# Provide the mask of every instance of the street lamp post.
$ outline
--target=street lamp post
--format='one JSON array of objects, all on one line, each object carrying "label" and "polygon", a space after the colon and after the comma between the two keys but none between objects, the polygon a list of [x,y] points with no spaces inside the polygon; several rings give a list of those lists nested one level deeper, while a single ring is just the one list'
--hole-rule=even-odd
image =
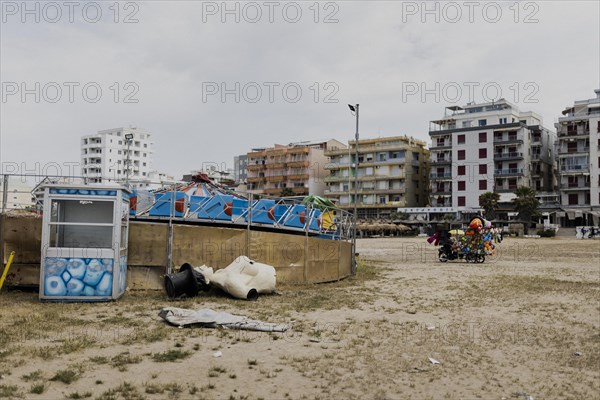
[{"label": "street lamp post", "polygon": [[131,163],[130,156],[130,145],[133,139],[134,134],[125,134],[125,138],[127,145],[127,154],[126,163],[127,167],[126,174],[126,186],[129,187],[130,167],[130,161]]},{"label": "street lamp post", "polygon": [[358,149],[359,131],[359,104],[353,105],[348,105],[351,112],[353,112],[356,117],[355,147],[354,179],[354,224],[353,247],[353,253],[352,274],[356,273],[356,259],[355,255],[356,251],[356,230],[357,218],[358,184],[358,165],[359,153]]}]

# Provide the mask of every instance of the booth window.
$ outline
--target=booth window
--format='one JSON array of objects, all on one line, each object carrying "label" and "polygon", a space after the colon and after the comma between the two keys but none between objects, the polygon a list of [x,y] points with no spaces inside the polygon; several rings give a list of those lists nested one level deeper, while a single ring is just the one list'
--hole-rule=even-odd
[{"label": "booth window", "polygon": [[67,248],[112,248],[114,205],[113,201],[81,200],[52,200],[50,224],[50,247]]}]

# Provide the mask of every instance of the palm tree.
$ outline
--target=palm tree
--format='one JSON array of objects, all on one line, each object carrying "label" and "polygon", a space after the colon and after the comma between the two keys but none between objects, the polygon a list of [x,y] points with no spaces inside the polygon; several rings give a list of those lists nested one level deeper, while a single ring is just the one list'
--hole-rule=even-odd
[{"label": "palm tree", "polygon": [[484,209],[485,217],[490,220],[493,220],[495,217],[495,212],[499,205],[500,196],[498,193],[490,192],[486,192],[479,196],[479,206]]},{"label": "palm tree", "polygon": [[538,199],[536,197],[536,192],[528,186],[519,186],[515,192],[516,197],[512,200],[514,204],[520,220],[525,222],[525,232],[526,234],[533,217],[539,216],[538,209],[540,204]]}]

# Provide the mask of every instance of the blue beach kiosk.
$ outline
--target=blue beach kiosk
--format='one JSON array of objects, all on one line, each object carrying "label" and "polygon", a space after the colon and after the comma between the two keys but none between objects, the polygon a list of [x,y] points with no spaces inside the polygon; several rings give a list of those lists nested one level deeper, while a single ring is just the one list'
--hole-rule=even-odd
[{"label": "blue beach kiosk", "polygon": [[39,188],[43,195],[43,219],[39,299],[46,301],[81,301],[86,302],[115,300],[123,295],[126,287],[129,202],[130,191],[123,186],[89,185],[70,185],[48,184]]}]

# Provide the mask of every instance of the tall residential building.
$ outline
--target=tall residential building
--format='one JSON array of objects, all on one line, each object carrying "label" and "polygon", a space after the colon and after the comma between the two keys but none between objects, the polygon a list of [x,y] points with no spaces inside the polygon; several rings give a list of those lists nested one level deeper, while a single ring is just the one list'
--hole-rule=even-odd
[{"label": "tall residential building", "polygon": [[240,155],[234,157],[234,178],[235,184],[246,183],[247,179],[247,175],[248,155]]},{"label": "tall residential building", "polygon": [[325,164],[328,162],[324,152],[329,149],[338,149],[345,148],[344,144],[334,139],[324,141],[290,143],[289,145],[275,145],[274,147],[254,149],[247,154],[248,160],[247,171],[248,193],[278,195],[285,191],[296,196],[313,195],[323,195],[326,186],[323,180],[325,173]]},{"label": "tall residential building", "polygon": [[[86,177],[89,183],[100,183],[107,180],[123,180],[127,179],[128,161],[130,165],[129,179],[133,186],[136,182],[147,181],[149,175],[152,170],[153,143],[151,133],[138,128],[116,128],[100,131],[96,134],[82,137],[81,144],[82,176]],[[129,146],[125,135],[132,135]],[[141,186],[147,186],[144,182]]]},{"label": "tall residential building", "polygon": [[501,202],[509,202],[514,196],[514,191],[520,186],[528,186],[542,193],[553,191],[555,187],[553,150],[556,134],[543,126],[542,117],[534,112],[522,112],[514,105],[503,99],[496,102],[447,107],[445,117],[430,122],[431,152],[431,191],[430,206],[452,207],[460,210],[479,209],[479,196],[486,192],[501,193]]},{"label": "tall residential building", "polygon": [[[354,141],[349,141],[348,149],[333,149],[326,152],[331,161],[325,167],[331,173],[325,178],[328,188],[324,194],[342,208],[352,209],[357,201],[358,219],[387,218],[400,207],[412,207],[425,206],[428,201],[429,152],[426,148],[426,143],[406,136],[398,136]],[[358,179],[357,198],[355,199],[354,178],[355,174],[356,146],[358,146]]]},{"label": "tall residential building", "polygon": [[595,90],[596,98],[586,100],[576,101],[573,106],[569,107],[562,112],[563,116],[556,125],[558,136],[558,144],[557,148],[559,169],[559,180],[561,199],[561,205],[566,208],[591,207],[599,208],[600,204],[600,89]]}]

